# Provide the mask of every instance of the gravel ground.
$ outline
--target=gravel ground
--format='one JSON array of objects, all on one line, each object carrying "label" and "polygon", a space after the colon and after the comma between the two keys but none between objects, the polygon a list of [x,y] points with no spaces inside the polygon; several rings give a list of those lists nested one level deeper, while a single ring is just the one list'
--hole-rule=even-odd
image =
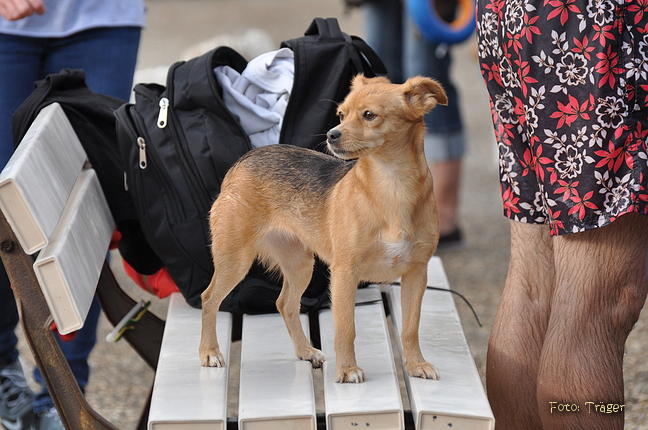
[{"label": "gravel ground", "polygon": [[[487,341],[506,274],[508,262],[508,223],[501,213],[495,144],[492,135],[487,96],[479,74],[473,39],[455,50],[455,76],[461,94],[464,118],[467,126],[469,145],[462,182],[461,220],[465,235],[465,246],[460,250],[440,253],[452,288],[464,294],[471,302],[485,326],[480,329],[465,303],[457,302],[466,335],[482,378],[484,374]],[[138,69],[147,70],[160,66],[167,66],[179,58],[188,47],[215,36],[242,34],[246,29],[259,28],[267,31],[277,47],[280,41],[301,35],[314,16],[338,16],[343,31],[362,36],[361,17],[357,11],[345,15],[341,0],[332,1],[310,0],[185,0],[181,2],[170,0],[147,0],[149,23],[143,35]],[[90,403],[111,422],[123,430],[135,428],[141,409],[153,380],[153,373],[126,343],[110,344],[102,340],[110,329],[109,324],[102,318],[98,335],[100,339],[91,357],[93,371],[87,393]],[[626,400],[626,429],[642,430],[648,420],[648,365],[644,352],[648,337],[648,318],[645,311],[628,341],[625,360]],[[146,297],[123,276],[116,254],[112,264],[119,279],[135,295]],[[164,316],[166,300],[154,300],[154,312]],[[22,342],[23,357],[29,362],[30,354]]]}]

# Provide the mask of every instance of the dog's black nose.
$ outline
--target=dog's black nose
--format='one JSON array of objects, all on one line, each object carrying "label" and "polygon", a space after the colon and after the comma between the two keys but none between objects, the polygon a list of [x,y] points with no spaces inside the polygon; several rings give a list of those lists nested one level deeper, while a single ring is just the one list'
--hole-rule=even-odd
[{"label": "dog's black nose", "polygon": [[330,130],[329,130],[327,134],[328,143],[332,144],[336,144],[339,140],[342,134],[338,129],[334,128]]}]

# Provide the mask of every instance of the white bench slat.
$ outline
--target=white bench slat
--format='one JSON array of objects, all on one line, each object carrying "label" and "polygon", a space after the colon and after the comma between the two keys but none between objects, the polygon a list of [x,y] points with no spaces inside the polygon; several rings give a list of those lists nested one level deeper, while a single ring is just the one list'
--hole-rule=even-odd
[{"label": "white bench slat", "polygon": [[114,222],[96,175],[94,169],[87,169],[80,173],[56,228],[52,234],[47,245],[42,249],[34,263],[34,270],[59,332],[65,334],[78,330],[82,327],[92,301],[114,228]]},{"label": "white bench slat", "polygon": [[[439,370],[441,376],[439,381],[412,378],[405,374],[406,382],[415,423],[417,430],[448,429],[450,425],[454,428],[477,430],[490,430],[494,428],[494,419],[482,384],[462,328],[452,295],[442,291],[426,290],[423,300],[419,335],[423,356]],[[433,257],[428,267],[428,285],[449,289],[449,284],[440,257]],[[390,305],[393,320],[398,333],[399,345],[402,318],[400,294],[400,287],[392,286],[389,291]]]},{"label": "white bench slat", "polygon": [[[172,293],[170,300],[157,370],[155,376],[149,419],[149,430],[225,430],[227,425],[228,368],[209,368],[201,366],[198,353],[201,328],[201,310],[190,307],[180,293]],[[219,343],[222,353],[229,364],[229,356],[232,322],[231,313],[218,312],[217,328]]]},{"label": "white bench slat", "polygon": [[49,237],[54,230],[78,175],[86,159],[86,154],[63,110],[57,102],[42,109],[8,163],[0,175],[0,207],[26,253],[32,254],[46,245]]},{"label": "white bench slat", "polygon": [[[282,317],[278,313],[264,315],[244,315],[243,319],[239,392],[239,430],[314,430],[316,426],[316,415],[311,363],[300,360],[295,356],[294,347]],[[309,331],[307,315],[301,315],[302,325],[307,336]]]},{"label": "white bench slat", "polygon": [[[355,307],[356,340],[355,345],[358,365],[363,368],[367,380],[362,384],[343,383],[334,383],[335,367],[334,334],[332,313],[329,309],[319,313],[320,329],[323,351],[328,358],[323,367],[327,429],[332,430],[359,428],[382,429],[404,429],[404,416],[398,380],[383,306],[381,302],[373,304]],[[357,291],[356,304],[381,299],[380,289],[375,285]]]}]

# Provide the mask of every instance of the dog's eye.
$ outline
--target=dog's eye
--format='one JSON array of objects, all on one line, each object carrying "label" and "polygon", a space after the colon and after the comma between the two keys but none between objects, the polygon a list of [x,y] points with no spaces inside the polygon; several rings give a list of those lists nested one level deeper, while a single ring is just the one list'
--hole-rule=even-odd
[{"label": "dog's eye", "polygon": [[343,112],[338,112],[337,114],[341,122],[342,121],[343,121],[345,116]]},{"label": "dog's eye", "polygon": [[377,115],[370,111],[366,111],[363,113],[363,117],[367,120],[371,120],[375,119]]}]

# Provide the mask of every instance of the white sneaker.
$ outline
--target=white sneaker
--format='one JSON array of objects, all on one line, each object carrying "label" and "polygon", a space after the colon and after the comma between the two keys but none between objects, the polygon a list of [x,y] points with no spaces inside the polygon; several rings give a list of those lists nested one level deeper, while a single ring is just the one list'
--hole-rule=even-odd
[{"label": "white sneaker", "polygon": [[65,430],[63,425],[60,419],[58,412],[55,408],[51,408],[43,413],[38,414],[32,428],[34,430]]},{"label": "white sneaker", "polygon": [[6,430],[29,430],[34,418],[33,408],[34,396],[33,392],[28,387],[22,367],[19,360],[15,360],[14,362],[0,369],[0,421]]}]

